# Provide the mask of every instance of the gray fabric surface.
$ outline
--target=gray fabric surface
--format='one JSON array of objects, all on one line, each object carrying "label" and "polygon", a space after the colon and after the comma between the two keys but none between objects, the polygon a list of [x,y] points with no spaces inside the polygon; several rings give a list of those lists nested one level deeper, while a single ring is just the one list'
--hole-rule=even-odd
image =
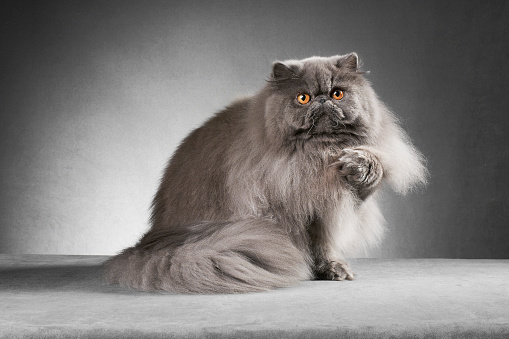
[{"label": "gray fabric surface", "polygon": [[105,285],[101,280],[100,264],[108,257],[102,256],[68,256],[0,255],[0,338],[38,338],[42,337],[115,338],[139,337],[160,338],[184,337],[189,338],[211,337],[252,338],[422,337],[509,337],[509,260],[481,260],[427,259],[405,260],[359,259],[349,261],[357,274],[356,280],[340,282],[326,281],[307,281],[293,287],[262,293],[235,295],[178,295],[166,293],[146,293]]}]

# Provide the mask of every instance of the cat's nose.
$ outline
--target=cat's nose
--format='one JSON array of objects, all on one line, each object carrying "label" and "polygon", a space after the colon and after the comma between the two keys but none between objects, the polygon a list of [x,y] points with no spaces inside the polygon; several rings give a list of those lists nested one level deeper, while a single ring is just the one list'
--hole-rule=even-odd
[{"label": "cat's nose", "polygon": [[326,102],[326,99],[325,98],[321,98],[319,102],[321,103],[319,104],[322,104]]}]

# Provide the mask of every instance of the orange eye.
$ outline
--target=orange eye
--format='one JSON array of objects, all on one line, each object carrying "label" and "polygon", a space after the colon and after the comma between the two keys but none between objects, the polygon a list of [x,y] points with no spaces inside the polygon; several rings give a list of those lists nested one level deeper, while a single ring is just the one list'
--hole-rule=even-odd
[{"label": "orange eye", "polygon": [[299,94],[297,97],[298,102],[301,104],[307,104],[310,100],[310,96],[307,94]]},{"label": "orange eye", "polygon": [[344,92],[341,90],[334,90],[333,94],[332,92],[332,97],[337,100],[341,100],[344,96]]}]

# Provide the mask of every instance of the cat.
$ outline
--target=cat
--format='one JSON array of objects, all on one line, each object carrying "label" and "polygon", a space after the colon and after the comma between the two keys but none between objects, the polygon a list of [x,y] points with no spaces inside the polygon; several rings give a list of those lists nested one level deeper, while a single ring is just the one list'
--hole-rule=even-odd
[{"label": "cat", "polygon": [[147,291],[166,291],[182,293],[236,293],[261,291],[288,286],[308,279],[353,280],[355,275],[344,259],[347,254],[378,242],[383,234],[383,218],[377,205],[376,192],[383,182],[387,182],[396,192],[405,193],[413,187],[426,182],[427,174],[424,157],[412,144],[392,113],[380,102],[362,70],[356,53],[328,57],[313,57],[301,60],[275,61],[267,84],[255,95],[234,102],[187,136],[169,161],[152,204],[151,228],[135,246],[126,249],[105,263],[105,277],[108,282]]}]

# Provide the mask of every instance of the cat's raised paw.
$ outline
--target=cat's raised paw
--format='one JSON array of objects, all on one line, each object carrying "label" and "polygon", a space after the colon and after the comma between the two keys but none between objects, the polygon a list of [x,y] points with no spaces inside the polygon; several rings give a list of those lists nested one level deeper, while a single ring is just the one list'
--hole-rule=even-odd
[{"label": "cat's raised paw", "polygon": [[348,263],[342,260],[336,260],[332,261],[328,261],[319,268],[315,274],[317,280],[332,280],[337,281],[350,280],[354,280],[354,274]]},{"label": "cat's raised paw", "polygon": [[359,190],[359,196],[363,199],[373,192],[380,182],[383,176],[383,170],[380,162],[375,155],[366,150],[358,148],[351,149],[347,148],[342,151],[338,158],[339,159],[330,165],[332,166],[336,166],[339,174],[351,185]]}]

